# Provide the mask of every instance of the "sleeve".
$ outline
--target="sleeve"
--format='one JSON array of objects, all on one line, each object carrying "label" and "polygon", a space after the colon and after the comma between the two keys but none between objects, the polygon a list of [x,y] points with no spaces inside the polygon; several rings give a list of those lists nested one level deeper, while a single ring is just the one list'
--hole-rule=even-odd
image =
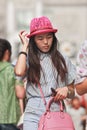
[{"label": "sleeve", "polygon": [[75,83],[76,84],[83,82],[86,77],[87,79],[87,40],[85,41],[84,42],[81,46],[77,55],[76,61],[77,65],[76,66],[77,74],[76,78]]},{"label": "sleeve", "polygon": [[67,74],[66,78],[67,78],[66,82],[68,82],[65,84],[71,84],[74,80],[75,82],[76,76],[76,68],[74,64],[72,64],[72,63],[68,57],[65,57],[66,64],[68,73]]},{"label": "sleeve", "polygon": [[[76,73],[77,71],[76,75],[75,84],[78,84],[84,81],[87,77],[87,72],[77,66],[76,69]],[[84,72],[83,73],[83,71],[84,71]]]}]

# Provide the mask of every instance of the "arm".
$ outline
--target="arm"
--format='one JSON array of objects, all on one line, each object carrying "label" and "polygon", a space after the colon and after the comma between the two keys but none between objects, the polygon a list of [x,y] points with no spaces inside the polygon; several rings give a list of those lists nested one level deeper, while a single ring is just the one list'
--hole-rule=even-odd
[{"label": "arm", "polygon": [[19,99],[19,104],[21,112],[21,116],[23,114],[24,110],[24,104],[23,99]]},{"label": "arm", "polygon": [[25,98],[25,90],[24,86],[16,85],[15,88],[15,90],[17,98],[21,99]]},{"label": "arm", "polygon": [[79,95],[83,95],[83,94],[87,93],[87,78],[82,82],[80,83],[75,85],[76,90]]},{"label": "arm", "polygon": [[[20,76],[24,76],[26,73],[27,67],[26,62],[26,58],[27,58],[24,54],[20,54],[18,58],[17,62],[14,69],[16,75]],[[27,52],[23,49],[22,50],[23,52]],[[24,47],[23,46],[23,48],[24,48]]]},{"label": "arm", "polygon": [[[16,75],[20,76],[24,76],[26,72],[27,68],[26,61],[26,57],[27,59],[26,55],[22,54],[20,54],[17,61],[16,65],[14,69]],[[22,44],[22,52],[25,52],[27,55],[27,51],[29,43],[29,39],[26,38],[26,32],[21,33],[21,31],[19,35],[19,36],[21,40]]]}]

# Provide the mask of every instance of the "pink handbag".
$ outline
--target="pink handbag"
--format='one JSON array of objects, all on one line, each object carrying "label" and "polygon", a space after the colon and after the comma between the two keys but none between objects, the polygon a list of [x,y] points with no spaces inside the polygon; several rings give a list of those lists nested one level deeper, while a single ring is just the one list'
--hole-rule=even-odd
[{"label": "pink handbag", "polygon": [[61,100],[59,103],[60,105],[60,111],[59,112],[55,111],[57,112],[50,111],[50,107],[53,101],[53,98],[51,99],[50,100],[46,106],[46,112],[41,116],[38,127],[38,130],[75,130],[71,116],[66,112],[64,112]]},{"label": "pink handbag", "polygon": [[57,112],[50,111],[50,107],[53,102],[54,102],[54,98],[52,97],[49,101],[47,105],[46,104],[46,100],[45,100],[43,92],[41,87],[39,83],[38,86],[40,90],[42,99],[43,99],[44,103],[46,106],[46,111],[40,118],[38,126],[38,130],[75,130],[71,116],[66,112],[64,110],[63,106],[62,101],[59,101],[58,104],[60,107],[60,111],[55,111]]}]

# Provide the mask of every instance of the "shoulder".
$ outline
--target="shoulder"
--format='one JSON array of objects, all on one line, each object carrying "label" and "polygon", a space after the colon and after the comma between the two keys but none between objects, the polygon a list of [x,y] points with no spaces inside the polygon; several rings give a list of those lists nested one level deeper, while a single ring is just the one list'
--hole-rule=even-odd
[{"label": "shoulder", "polygon": [[62,55],[65,60],[66,66],[68,70],[69,74],[70,72],[72,76],[72,73],[74,77],[76,74],[76,67],[74,63],[73,63],[69,57],[62,53]]},{"label": "shoulder", "polygon": [[7,63],[6,69],[5,70],[8,75],[8,76],[13,75],[14,75],[14,68],[11,63]]},{"label": "shoulder", "polygon": [[63,57],[67,65],[69,62],[71,62],[70,58],[65,54],[64,53],[60,53]]},{"label": "shoulder", "polygon": [[8,70],[13,69],[13,68],[10,62],[0,62],[0,70],[6,70],[4,71]]},{"label": "shoulder", "polygon": [[12,70],[13,72],[14,68],[11,63],[8,63],[7,70],[11,71]]}]

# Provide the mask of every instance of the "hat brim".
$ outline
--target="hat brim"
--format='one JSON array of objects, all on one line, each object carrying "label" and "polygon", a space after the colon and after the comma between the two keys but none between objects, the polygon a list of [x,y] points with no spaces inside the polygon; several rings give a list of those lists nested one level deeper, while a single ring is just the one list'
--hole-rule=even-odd
[{"label": "hat brim", "polygon": [[38,30],[29,34],[27,34],[28,39],[29,38],[35,35],[39,34],[48,33],[46,32],[51,32],[56,33],[57,31],[57,29],[46,29],[42,30]]}]

